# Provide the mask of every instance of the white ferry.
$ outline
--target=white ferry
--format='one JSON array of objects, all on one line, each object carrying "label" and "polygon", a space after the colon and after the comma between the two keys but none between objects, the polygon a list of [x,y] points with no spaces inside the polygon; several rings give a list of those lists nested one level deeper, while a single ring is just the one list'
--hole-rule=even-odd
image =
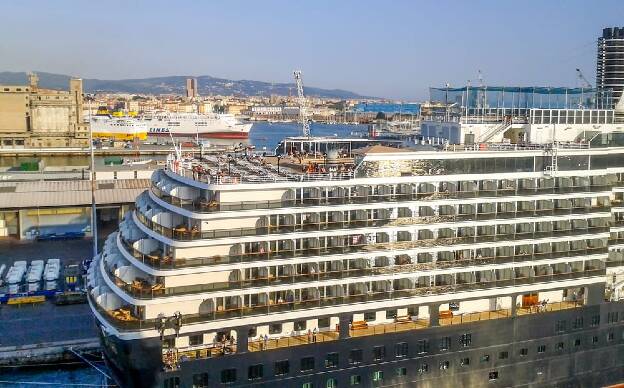
[{"label": "white ferry", "polygon": [[90,123],[93,133],[94,138],[121,140],[147,140],[147,126],[145,123],[129,117],[114,117],[101,110],[98,110],[98,114],[91,118]]},{"label": "white ferry", "polygon": [[234,115],[213,113],[204,114],[190,113],[174,113],[162,112],[151,115],[141,116],[138,120],[148,126],[149,136],[168,136],[179,137],[188,137],[234,139],[243,139],[248,137],[252,124],[243,122],[237,119]]}]

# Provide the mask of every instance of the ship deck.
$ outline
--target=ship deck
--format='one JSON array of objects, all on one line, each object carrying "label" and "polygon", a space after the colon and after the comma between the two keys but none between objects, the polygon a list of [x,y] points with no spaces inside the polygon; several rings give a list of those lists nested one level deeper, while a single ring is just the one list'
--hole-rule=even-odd
[{"label": "ship deck", "polygon": [[178,161],[169,161],[166,166],[171,170],[182,176],[207,184],[219,184],[262,183],[296,181],[335,180],[347,180],[353,178],[354,163],[351,157],[341,157],[329,159],[318,155],[307,155],[299,157],[291,156],[266,156],[238,154],[209,154],[198,157],[186,157]]}]

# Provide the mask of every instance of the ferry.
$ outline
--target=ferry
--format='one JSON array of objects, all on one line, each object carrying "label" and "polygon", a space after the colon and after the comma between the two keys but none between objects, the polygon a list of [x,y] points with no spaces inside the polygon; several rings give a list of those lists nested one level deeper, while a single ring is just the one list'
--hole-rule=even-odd
[{"label": "ferry", "polygon": [[200,138],[243,139],[248,138],[252,124],[243,122],[239,120],[233,115],[229,114],[209,113],[205,114],[191,113],[171,113],[162,112],[154,114],[139,116],[138,121],[146,125],[148,129],[148,136],[164,136]]},{"label": "ferry", "polygon": [[94,138],[114,140],[124,141],[147,140],[148,129],[146,124],[131,117],[124,117],[117,115],[110,114],[106,108],[99,108],[96,115],[92,116],[90,122],[92,133]]}]

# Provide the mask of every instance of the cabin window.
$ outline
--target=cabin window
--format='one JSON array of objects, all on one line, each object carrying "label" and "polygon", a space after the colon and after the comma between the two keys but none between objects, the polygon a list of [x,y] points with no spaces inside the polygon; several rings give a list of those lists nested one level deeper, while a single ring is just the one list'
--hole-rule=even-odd
[{"label": "cabin window", "polygon": [[201,373],[199,374],[194,374],[192,380],[193,380],[192,387],[195,388],[209,388],[209,384],[208,373]]},{"label": "cabin window", "polygon": [[358,364],[362,362],[363,358],[363,353],[362,349],[354,349],[350,351],[348,360],[349,364]]},{"label": "cabin window", "polygon": [[263,376],[263,365],[261,364],[257,364],[255,365],[250,365],[248,369],[248,379],[251,380],[261,379]]},{"label": "cabin window", "polygon": [[232,383],[236,382],[237,378],[237,373],[236,369],[225,369],[221,371],[221,383],[224,384]]},{"label": "cabin window", "polygon": [[279,361],[275,362],[275,367],[274,369],[275,373],[274,373],[276,376],[285,375],[289,373],[289,360],[281,360],[283,361]]},{"label": "cabin window", "polygon": [[312,370],[315,368],[315,364],[314,357],[305,357],[301,359],[300,366],[300,370],[303,372]]},{"label": "cabin window", "polygon": [[326,355],[325,363],[325,367],[328,368],[334,368],[338,367],[339,358],[339,354],[337,353],[330,353]]}]

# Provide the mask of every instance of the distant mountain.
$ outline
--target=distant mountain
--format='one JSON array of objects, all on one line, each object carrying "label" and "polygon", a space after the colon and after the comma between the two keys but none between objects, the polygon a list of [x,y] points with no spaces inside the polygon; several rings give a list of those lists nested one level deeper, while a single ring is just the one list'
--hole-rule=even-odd
[{"label": "distant mountain", "polygon": [[[130,93],[135,94],[176,94],[183,95],[185,91],[186,79],[193,76],[167,76],[141,79],[107,80],[91,79],[83,79],[85,91],[92,92]],[[197,80],[200,95],[249,96],[268,96],[272,94],[284,96],[297,93],[295,84],[289,83],[272,83],[249,80],[231,80],[206,76],[197,76]],[[350,91],[335,89],[324,89],[312,87],[305,87],[305,94],[309,96],[346,99],[357,98],[368,98]],[[70,76],[43,72],[36,72],[39,78],[39,85],[44,88],[57,89],[67,89]],[[7,84],[18,85],[27,83],[27,72],[0,72],[0,84]]]}]

